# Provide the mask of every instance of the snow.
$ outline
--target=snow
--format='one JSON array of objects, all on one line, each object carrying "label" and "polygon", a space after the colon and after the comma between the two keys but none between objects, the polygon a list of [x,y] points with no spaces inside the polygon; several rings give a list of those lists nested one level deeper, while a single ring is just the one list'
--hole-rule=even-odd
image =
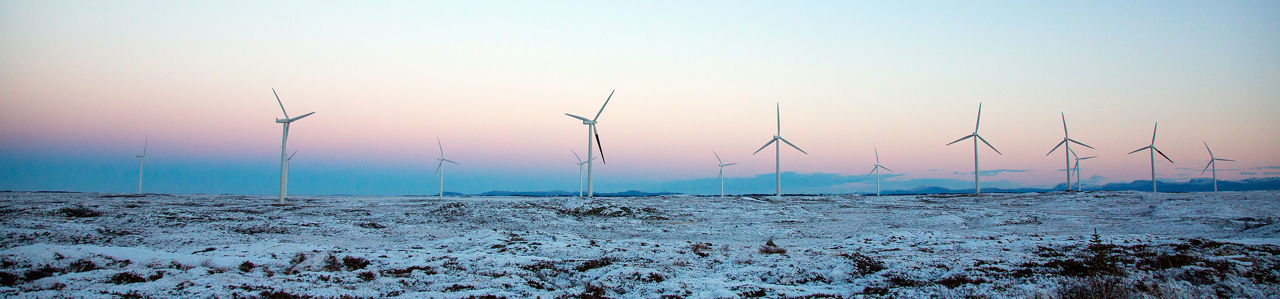
[{"label": "snow", "polygon": [[[1088,260],[1095,228],[1102,243],[1115,245],[1122,286],[1148,295],[1276,297],[1280,244],[1280,191],[1242,192],[1158,194],[1131,192],[1035,193],[967,195],[750,197],[534,198],[506,197],[300,197],[280,206],[274,197],[223,195],[148,195],[139,197],[89,193],[2,193],[0,259],[0,297],[116,297],[125,294],[162,297],[255,297],[277,292],[314,297],[556,297],[592,295],[643,298],[670,296],[702,298],[884,295],[896,297],[939,296],[1054,297],[1087,280],[1061,264]],[[787,253],[770,255],[759,250],[770,238]]]}]

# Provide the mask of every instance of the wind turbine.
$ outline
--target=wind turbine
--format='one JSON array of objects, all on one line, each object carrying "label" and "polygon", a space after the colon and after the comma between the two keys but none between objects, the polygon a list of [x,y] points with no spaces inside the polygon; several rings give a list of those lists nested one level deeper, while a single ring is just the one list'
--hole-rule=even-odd
[{"label": "wind turbine", "polygon": [[1070,153],[1075,158],[1074,172],[1076,175],[1076,185],[1077,183],[1076,190],[1078,191],[1082,191],[1082,183],[1080,171],[1080,160],[1086,160],[1096,158],[1096,156],[1080,157],[1072,150]]},{"label": "wind turbine", "polygon": [[712,152],[716,157],[718,161],[719,171],[720,193],[720,197],[724,197],[725,192],[724,191],[724,180],[723,169],[725,166],[729,166],[739,164],[735,162],[733,163],[724,163],[715,151]]},{"label": "wind turbine", "polygon": [[868,173],[869,175],[873,173],[876,175],[877,197],[881,195],[880,176],[879,169],[883,169],[890,172],[894,172],[892,170],[880,164],[878,153],[878,149],[875,149],[876,164],[874,166],[872,170]]},{"label": "wind turbine", "polygon": [[287,184],[288,162],[289,156],[286,156],[287,150],[287,138],[290,124],[293,122],[314,114],[316,112],[310,112],[300,116],[292,118],[289,117],[278,95],[274,89],[272,90],[280,106],[285,117],[282,119],[278,118],[274,121],[283,125],[281,160],[280,190],[279,193],[280,203],[284,205],[284,201],[287,196]]},{"label": "wind turbine", "polygon": [[777,120],[777,133],[769,142],[753,153],[753,155],[768,147],[772,143],[775,147],[775,172],[776,198],[780,199],[782,194],[780,183],[780,147],[781,141],[784,142],[790,146],[807,155],[808,153],[791,143],[781,136],[780,129],[780,103],[776,106]]},{"label": "wind turbine", "polygon": [[968,139],[973,138],[975,160],[975,169],[974,173],[975,179],[975,194],[980,194],[978,154],[978,141],[980,140],[998,154],[1003,155],[988,142],[978,134],[978,129],[980,124],[981,108],[981,102],[979,105],[977,120],[975,124],[975,129],[972,134],[966,136],[947,144],[947,146]]},{"label": "wind turbine", "polygon": [[1221,161],[1234,162],[1235,160],[1228,159],[1222,158],[1216,158],[1207,144],[1207,142],[1204,142],[1205,146],[1208,151],[1211,158],[1209,162],[1206,166],[1205,170],[1202,170],[1202,174],[1207,170],[1209,170],[1212,166],[1213,174],[1213,180],[1214,192],[1218,191],[1217,185],[1216,172],[1216,161]]},{"label": "wind turbine", "polygon": [[444,170],[443,166],[445,162],[451,163],[456,165],[460,164],[454,161],[446,159],[443,152],[442,144],[438,138],[437,138],[439,150],[440,150],[440,158],[437,159],[438,163],[436,170],[436,174],[438,174],[440,182],[439,186],[440,190],[439,194],[439,198],[443,198],[444,174]]},{"label": "wind turbine", "polygon": [[583,171],[583,166],[587,164],[587,161],[583,161],[579,155],[575,151],[571,149],[571,151],[574,155],[577,160],[577,164],[579,167],[579,176],[578,180],[579,184],[579,193],[578,197],[582,197],[583,189],[582,177]]},{"label": "wind turbine", "polygon": [[138,183],[137,194],[142,194],[142,182],[143,162],[145,158],[148,144],[149,142],[149,137],[144,140],[144,149],[142,153],[136,156],[139,160]]},{"label": "wind turbine", "polygon": [[1048,156],[1057,149],[1065,145],[1064,157],[1066,165],[1065,169],[1066,173],[1066,185],[1067,191],[1071,191],[1071,156],[1074,152],[1070,147],[1070,143],[1074,143],[1094,150],[1094,148],[1070,138],[1068,132],[1064,113],[1061,114],[1064,127],[1064,139],[1045,155]]},{"label": "wind turbine", "polygon": [[1152,140],[1150,145],[1133,151],[1128,154],[1136,153],[1143,150],[1149,150],[1150,154],[1151,162],[1151,172],[1153,192],[1157,192],[1156,186],[1154,161],[1154,155],[1158,153],[1167,160],[1171,163],[1175,163],[1174,162],[1153,145],[1156,138],[1156,132],[1158,128],[1158,122],[1153,127],[1153,135]]},{"label": "wind turbine", "polygon": [[588,147],[587,172],[587,198],[594,198],[593,185],[593,156],[594,152],[592,142],[594,137],[596,145],[600,147],[600,153],[602,162],[608,164],[604,157],[603,151],[599,141],[596,125],[598,119],[611,98],[615,90],[611,90],[610,94],[594,118],[590,119],[567,113],[566,115],[582,121],[583,124],[588,126],[588,136],[587,143]]}]

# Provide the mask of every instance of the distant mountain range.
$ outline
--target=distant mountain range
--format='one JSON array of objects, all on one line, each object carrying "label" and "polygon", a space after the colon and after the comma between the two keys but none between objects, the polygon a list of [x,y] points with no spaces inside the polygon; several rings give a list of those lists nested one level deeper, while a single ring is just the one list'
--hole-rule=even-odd
[{"label": "distant mountain range", "polygon": [[[1218,180],[1218,189],[1222,191],[1280,190],[1280,177],[1271,177],[1269,178],[1254,178],[1237,181]],[[1181,182],[1157,180],[1157,190],[1161,192],[1200,192],[1213,191],[1213,180],[1198,178]],[[1084,191],[1151,191],[1151,180],[1136,180],[1125,183],[1110,183],[1100,186],[1084,186]],[[895,190],[881,192],[885,194],[926,194],[949,193],[972,193],[974,188],[962,189],[953,189],[938,187],[922,187],[909,190]],[[1065,190],[1065,184],[1059,184],[1052,188],[983,188],[983,192],[1003,192],[1010,193],[1033,192],[1048,192]]]}]

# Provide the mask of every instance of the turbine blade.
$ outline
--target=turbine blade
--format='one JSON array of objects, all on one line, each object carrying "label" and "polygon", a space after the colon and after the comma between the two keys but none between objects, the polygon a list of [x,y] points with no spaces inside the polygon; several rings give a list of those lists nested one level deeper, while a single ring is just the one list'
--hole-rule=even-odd
[{"label": "turbine blade", "polygon": [[784,138],[778,138],[780,139],[787,144],[801,152],[807,155],[807,152],[806,152],[795,145],[791,143]]},{"label": "turbine blade", "polygon": [[1056,149],[1060,147],[1064,144],[1068,142],[1068,141],[1069,140],[1065,139],[1058,144],[1045,155],[1047,156],[1053,153]]},{"label": "turbine blade", "polygon": [[1068,138],[1067,140],[1073,143],[1086,147],[1092,149],[1096,149],[1090,146],[1074,140],[1075,139],[1070,139]]},{"label": "turbine blade", "polygon": [[1202,141],[1204,144],[1211,157],[1211,159],[1213,158],[1213,154],[1206,141]]},{"label": "turbine blade", "polygon": [[146,139],[144,139],[144,152],[143,150],[142,156],[144,156],[145,157],[149,143],[149,137],[146,137]]},{"label": "turbine blade", "polygon": [[1214,164],[1214,160],[1210,160],[1203,169],[1201,174],[1203,174]]},{"label": "turbine blade", "polygon": [[726,163],[721,165],[722,167],[725,166],[730,166],[738,164],[739,163],[733,162],[735,163]]},{"label": "turbine blade", "polygon": [[1064,136],[1069,136],[1065,119],[1065,113],[1060,111],[1064,128]]},{"label": "turbine blade", "polygon": [[583,117],[567,113],[565,113],[565,115],[581,120],[585,122],[586,121],[590,121],[590,120]]},{"label": "turbine blade", "polygon": [[597,145],[597,149],[599,150],[600,154],[600,158],[602,161],[602,163],[607,164],[607,160],[605,159],[605,155],[603,152],[603,147],[602,147],[598,132],[598,127],[595,134],[595,138]]},{"label": "turbine blade", "polygon": [[439,151],[440,153],[441,159],[443,159],[444,155],[441,141],[440,140],[438,136],[437,138]]},{"label": "turbine blade", "polygon": [[977,120],[975,123],[975,131],[974,129],[975,135],[978,130],[980,124],[981,112],[981,103],[979,103],[979,107],[977,116]]},{"label": "turbine blade", "polygon": [[1002,153],[988,142],[983,138],[979,135],[976,135],[979,140],[981,141],[994,151],[998,153],[996,154],[1002,155]]},{"label": "turbine blade", "polygon": [[1153,127],[1153,137],[1151,143],[1152,147],[1154,144],[1154,142],[1156,138],[1156,134],[1158,127],[1158,121]]},{"label": "turbine blade", "polygon": [[780,137],[781,136],[780,131],[780,103],[776,103],[777,124],[777,133]]},{"label": "turbine blade", "polygon": [[287,119],[289,118],[287,112],[284,107],[282,103],[282,102],[278,96],[278,92],[277,94],[273,87],[272,89],[273,93],[273,94],[277,100],[282,110],[282,112],[285,116],[286,120]]},{"label": "turbine blade", "polygon": [[718,155],[718,153],[716,153],[713,149],[713,153],[717,159],[717,160],[719,164],[723,164],[724,163]]},{"label": "turbine blade", "polygon": [[435,174],[439,175],[443,166],[443,161],[438,161],[438,163],[437,167],[435,171]]},{"label": "turbine blade", "polygon": [[1098,156],[1091,156],[1087,157],[1079,158],[1079,160],[1085,160],[1095,158]]},{"label": "turbine blade", "polygon": [[583,162],[579,155],[572,149],[571,150],[571,151],[579,163]]},{"label": "turbine blade", "polygon": [[600,116],[602,114],[603,110],[611,99],[612,96],[616,90],[611,90],[611,94],[607,97],[606,101],[602,106],[595,117],[591,120],[597,120]]},{"label": "turbine blade", "polygon": [[890,169],[881,165],[878,165],[878,167],[879,167],[886,170],[890,172],[895,172]]},{"label": "turbine blade", "polygon": [[295,150],[292,154],[290,154],[286,160],[291,160],[294,155],[299,151]]},{"label": "turbine blade", "polygon": [[1220,161],[1235,162],[1235,160],[1222,158],[1214,158],[1214,160]]},{"label": "turbine blade", "polygon": [[873,174],[878,168],[878,164],[877,166],[873,166],[873,168],[869,171],[867,175]]},{"label": "turbine blade", "polygon": [[1157,148],[1152,147],[1153,151],[1154,150],[1167,160],[1172,163],[1174,163],[1171,159],[1164,154]]},{"label": "turbine blade", "polygon": [[1127,154],[1131,154],[1136,153],[1140,151],[1145,150],[1149,148],[1151,148],[1151,146],[1145,146],[1147,147],[1140,148],[1136,150],[1130,152]]},{"label": "turbine blade", "polygon": [[460,163],[447,159],[443,159],[443,162],[448,162],[456,165],[460,165]]},{"label": "turbine blade", "polygon": [[875,152],[875,156],[877,164],[879,163],[878,150],[878,148],[873,148]]},{"label": "turbine blade", "polygon": [[291,122],[296,121],[311,115],[315,113],[316,112],[312,112],[299,116],[295,118],[288,119],[286,122]]},{"label": "turbine blade", "polygon": [[955,143],[977,136],[973,134],[971,134],[956,140],[945,145],[947,145],[948,146]]},{"label": "turbine blade", "polygon": [[773,139],[757,150],[758,151],[753,152],[753,155],[768,147],[770,145],[777,141],[776,137],[775,139]]}]

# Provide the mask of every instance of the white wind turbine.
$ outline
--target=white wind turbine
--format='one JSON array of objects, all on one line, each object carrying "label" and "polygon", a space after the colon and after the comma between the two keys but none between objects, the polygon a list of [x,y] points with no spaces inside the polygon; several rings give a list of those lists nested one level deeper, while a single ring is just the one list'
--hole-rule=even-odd
[{"label": "white wind turbine", "polygon": [[1076,191],[1082,191],[1082,182],[1080,170],[1080,160],[1086,160],[1096,158],[1096,156],[1083,157],[1079,157],[1072,149],[1069,153],[1074,157],[1075,163],[1073,172],[1075,173],[1076,177]]},{"label": "white wind turbine", "polygon": [[142,153],[136,156],[139,160],[138,183],[137,194],[142,194],[142,182],[143,162],[145,158],[148,144],[149,142],[149,137],[144,140],[144,149]]},{"label": "white wind turbine", "polygon": [[735,162],[733,163],[724,163],[715,151],[713,151],[713,155],[715,155],[718,161],[719,171],[720,195],[723,198],[725,193],[724,190],[724,176],[723,169],[725,166],[729,166],[739,164]]},{"label": "white wind turbine", "polygon": [[877,196],[881,196],[880,174],[879,169],[883,169],[890,172],[894,172],[892,170],[880,164],[880,161],[878,155],[878,149],[875,149],[875,154],[876,162],[872,170],[868,173],[869,175],[873,173],[876,175]]},{"label": "white wind turbine", "polygon": [[978,129],[980,124],[981,108],[981,102],[979,105],[977,120],[975,124],[975,129],[972,134],[966,136],[947,144],[947,146],[968,139],[973,138],[975,160],[975,169],[974,173],[975,179],[975,194],[980,193],[978,158],[978,141],[981,141],[998,154],[1003,155],[999,151],[978,134]]},{"label": "white wind turbine", "polygon": [[280,203],[284,205],[284,201],[287,196],[287,184],[288,162],[289,156],[286,156],[287,150],[287,140],[290,124],[295,121],[299,120],[315,113],[314,111],[294,118],[290,118],[275,90],[273,88],[272,90],[280,106],[285,117],[284,119],[277,118],[274,122],[283,124],[283,132],[282,139],[280,189],[279,193]]},{"label": "white wind turbine", "polygon": [[587,164],[587,161],[583,161],[579,155],[575,151],[571,149],[571,151],[577,160],[577,164],[579,167],[579,176],[578,180],[579,184],[579,192],[578,197],[582,197],[583,191],[583,184],[582,180],[583,170],[583,166]]},{"label": "white wind turbine", "polygon": [[1221,161],[1234,162],[1235,160],[1228,159],[1222,158],[1216,158],[1207,144],[1207,142],[1204,142],[1206,149],[1209,153],[1210,157],[1210,161],[1206,166],[1204,170],[1202,170],[1202,174],[1208,170],[1212,167],[1213,173],[1213,180],[1214,192],[1218,191],[1216,175],[1216,161]]},{"label": "white wind turbine", "polygon": [[595,140],[595,145],[600,147],[601,162],[608,163],[604,158],[602,147],[599,143],[598,133],[596,126],[598,119],[611,98],[615,90],[611,90],[610,94],[594,118],[590,119],[567,113],[566,115],[582,121],[583,124],[588,126],[588,136],[587,143],[588,147],[587,172],[587,197],[594,198],[593,179],[593,167],[594,153],[592,141]]},{"label": "white wind turbine", "polygon": [[781,198],[782,193],[780,183],[780,143],[784,142],[790,146],[807,155],[808,153],[791,143],[781,136],[780,129],[780,104],[777,104],[777,133],[769,142],[753,153],[753,155],[759,152],[767,147],[771,144],[775,145],[775,176],[776,198]]},{"label": "white wind turbine", "polygon": [[460,164],[456,162],[445,158],[443,151],[442,144],[438,138],[437,138],[440,154],[440,158],[437,159],[438,163],[435,173],[439,176],[439,186],[440,190],[439,194],[439,198],[443,198],[444,174],[444,170],[443,166],[445,162],[451,163],[456,165]]},{"label": "white wind turbine", "polygon": [[1070,143],[1074,143],[1094,150],[1094,148],[1070,138],[1068,132],[1064,113],[1061,114],[1064,127],[1064,139],[1045,155],[1048,156],[1057,149],[1065,145],[1064,158],[1066,164],[1065,168],[1066,174],[1066,185],[1067,191],[1071,191],[1072,187],[1071,186],[1071,156],[1074,152],[1070,147]]},{"label": "white wind turbine", "polygon": [[1150,145],[1133,151],[1128,154],[1132,154],[1144,150],[1149,150],[1150,154],[1151,168],[1151,178],[1152,182],[1153,192],[1157,192],[1155,176],[1154,157],[1155,154],[1158,153],[1167,160],[1171,163],[1175,163],[1171,159],[1164,154],[1157,148],[1154,145],[1156,137],[1156,132],[1158,128],[1158,122],[1153,127],[1153,136]]}]

